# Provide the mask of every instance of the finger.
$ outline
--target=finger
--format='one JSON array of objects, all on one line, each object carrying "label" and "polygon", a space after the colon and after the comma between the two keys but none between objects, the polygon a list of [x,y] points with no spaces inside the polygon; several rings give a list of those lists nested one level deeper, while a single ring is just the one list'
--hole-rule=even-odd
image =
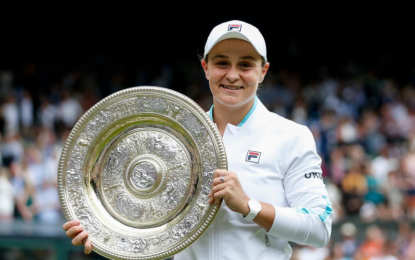
[{"label": "finger", "polygon": [[78,234],[84,230],[84,228],[83,227],[79,225],[80,226],[74,226],[67,231],[66,234],[67,236],[71,238],[75,238]]},{"label": "finger", "polygon": [[91,239],[90,240],[87,236],[86,238],[86,242],[84,244],[84,253],[86,254],[90,254],[92,251],[93,247]]},{"label": "finger", "polygon": [[228,171],[221,169],[217,169],[214,171],[214,175],[213,177],[215,178],[226,175],[226,172]]},{"label": "finger", "polygon": [[73,220],[68,222],[67,222],[63,225],[63,229],[64,231],[68,231],[71,227],[75,226],[80,225],[80,221],[78,220]]},{"label": "finger", "polygon": [[213,187],[212,186],[211,192],[211,196],[215,198],[217,198],[217,192],[226,188],[229,185],[226,182],[224,183],[221,182],[219,183]]},{"label": "finger", "polygon": [[222,198],[216,197],[215,197],[211,194],[214,194],[213,191],[210,191],[209,196],[208,203],[210,204],[214,204],[218,205],[221,204],[222,200]]},{"label": "finger", "polygon": [[214,201],[213,204],[218,205],[220,205],[224,199],[226,194],[226,192],[223,188],[222,190],[216,192],[212,197]]},{"label": "finger", "polygon": [[88,232],[85,230],[80,233],[72,240],[72,244],[76,246],[83,245],[82,241],[88,236]]},{"label": "finger", "polygon": [[216,186],[217,185],[225,183],[228,179],[228,176],[221,176],[216,178],[215,178],[212,183],[212,187]]},{"label": "finger", "polygon": [[216,199],[212,197],[212,199],[211,197],[208,201],[209,204],[220,205],[222,203],[223,199],[221,198],[216,198]]},{"label": "finger", "polygon": [[214,204],[219,205],[222,199],[220,198],[216,198],[212,196],[212,191],[210,194],[209,192],[209,196],[208,203],[210,204]]},{"label": "finger", "polygon": [[225,190],[226,186],[226,184],[222,184],[215,186],[212,190],[212,195],[210,199],[211,203],[210,201],[211,205],[212,203],[216,205],[220,205],[221,204],[223,199],[226,194]]}]

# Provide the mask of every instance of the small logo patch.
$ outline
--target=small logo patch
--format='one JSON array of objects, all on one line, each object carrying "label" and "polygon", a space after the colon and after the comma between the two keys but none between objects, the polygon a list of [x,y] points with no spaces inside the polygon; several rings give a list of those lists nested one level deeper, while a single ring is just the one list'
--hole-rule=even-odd
[{"label": "small logo patch", "polygon": [[242,27],[242,25],[238,24],[229,24],[228,27],[228,31],[235,31],[240,32]]},{"label": "small logo patch", "polygon": [[260,158],[261,154],[261,152],[248,150],[246,158],[247,163],[248,162],[259,163]]}]

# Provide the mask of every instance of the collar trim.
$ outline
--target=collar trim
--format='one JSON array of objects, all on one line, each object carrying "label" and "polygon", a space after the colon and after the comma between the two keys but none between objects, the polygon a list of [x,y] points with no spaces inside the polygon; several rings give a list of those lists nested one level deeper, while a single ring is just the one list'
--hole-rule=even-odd
[{"label": "collar trim", "polygon": [[[238,127],[241,127],[249,118],[255,110],[258,102],[258,98],[259,97],[255,96],[254,104],[253,105],[247,114],[243,119],[238,125]],[[213,111],[214,105],[212,105],[209,111],[209,116],[212,121],[213,121]]]}]

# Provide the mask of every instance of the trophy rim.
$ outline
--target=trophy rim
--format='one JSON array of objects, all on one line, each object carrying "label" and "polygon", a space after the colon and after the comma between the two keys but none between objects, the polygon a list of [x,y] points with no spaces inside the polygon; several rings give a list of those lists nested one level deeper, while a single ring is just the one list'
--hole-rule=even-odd
[{"label": "trophy rim", "polygon": [[[227,160],[225,147],[218,129],[208,115],[195,101],[183,94],[174,90],[162,87],[145,85],[147,86],[137,86],[121,90],[106,97],[93,106],[84,113],[71,130],[62,149],[58,169],[58,191],[60,203],[66,220],[69,221],[76,219],[76,215],[70,210],[70,204],[66,197],[64,177],[63,171],[69,154],[71,151],[69,150],[79,133],[86,125],[89,119],[103,108],[113,101],[118,99],[123,96],[145,93],[154,94],[163,94],[171,96],[182,102],[190,106],[192,113],[198,117],[202,121],[212,140],[217,151],[218,157],[218,164],[221,169],[227,169]],[[212,205],[208,208],[204,223],[199,223],[200,227],[188,237],[175,247],[152,255],[140,256],[130,256],[114,253],[104,247],[100,246],[99,243],[94,244],[93,251],[111,259],[122,259],[139,260],[144,259],[148,260],[155,259],[165,259],[174,255],[183,250],[197,240],[207,229],[217,214],[220,205]],[[94,242],[94,237],[89,238]]]}]

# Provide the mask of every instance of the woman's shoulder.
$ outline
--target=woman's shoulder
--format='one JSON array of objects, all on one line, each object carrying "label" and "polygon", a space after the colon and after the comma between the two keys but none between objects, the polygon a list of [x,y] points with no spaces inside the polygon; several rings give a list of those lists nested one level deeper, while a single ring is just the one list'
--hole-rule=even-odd
[{"label": "woman's shoulder", "polygon": [[288,118],[282,116],[274,112],[270,111],[269,110],[268,117],[269,125],[274,128],[281,129],[284,131],[289,131],[293,133],[296,133],[301,132],[301,133],[310,131],[308,127],[308,126],[298,123]]}]

